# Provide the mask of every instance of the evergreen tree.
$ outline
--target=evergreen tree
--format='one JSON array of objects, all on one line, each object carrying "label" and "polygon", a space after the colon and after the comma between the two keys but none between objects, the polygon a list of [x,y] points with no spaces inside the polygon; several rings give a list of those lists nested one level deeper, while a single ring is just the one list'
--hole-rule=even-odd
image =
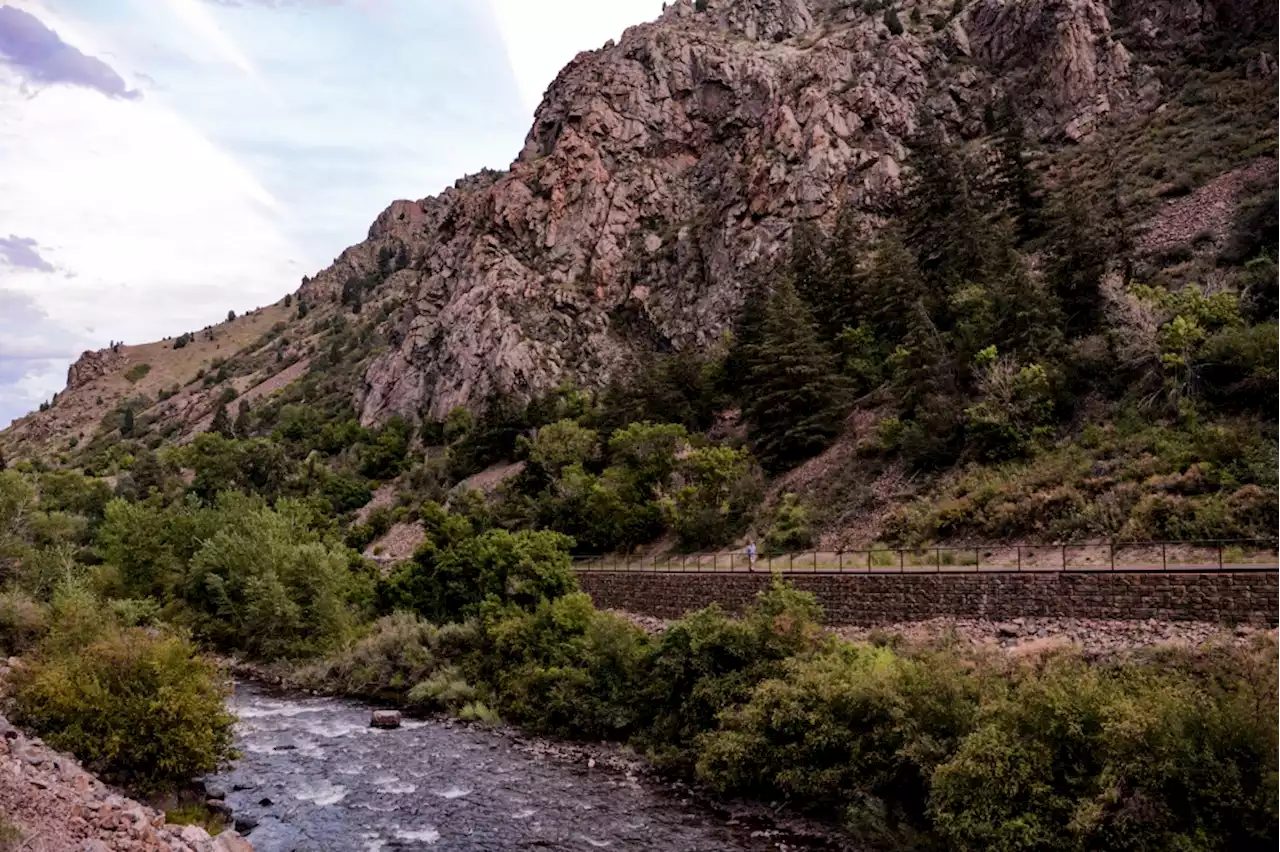
[{"label": "evergreen tree", "polygon": [[816,312],[823,303],[825,295],[824,267],[825,261],[822,235],[816,226],[810,221],[800,221],[792,228],[789,261],[789,272],[799,293]]},{"label": "evergreen tree", "polygon": [[951,291],[967,283],[983,283],[987,277],[992,258],[991,230],[979,196],[973,189],[972,165],[959,151],[945,143],[938,131],[932,130],[913,140],[912,171],[903,196],[906,245],[915,253],[919,270],[925,284],[926,308],[944,329],[951,326],[944,307]]},{"label": "evergreen tree", "polygon": [[219,403],[214,413],[210,427],[210,431],[229,439],[234,437],[234,431],[232,425],[225,403]]},{"label": "evergreen tree", "polygon": [[1106,235],[1091,219],[1083,202],[1073,197],[1066,197],[1055,214],[1046,251],[1046,280],[1062,311],[1064,328],[1069,338],[1091,334],[1100,325],[1102,307],[1101,282],[1107,271],[1108,249]]},{"label": "evergreen tree", "polygon": [[752,345],[750,353],[751,372],[744,413],[756,454],[766,468],[775,472],[787,469],[822,451],[840,433],[848,397],[846,382],[837,369],[834,358],[820,340],[810,312],[791,281],[784,278],[776,285],[765,309],[759,342]]},{"label": "evergreen tree", "polygon": [[135,429],[135,419],[133,409],[130,406],[123,411],[121,420],[120,431],[122,437],[132,437]]},{"label": "evergreen tree", "polygon": [[1039,176],[1027,161],[1026,150],[1028,146],[1025,125],[1007,97],[1000,104],[996,111],[996,120],[1000,129],[998,144],[999,157],[996,180],[997,190],[1003,197],[1003,211],[1013,222],[1017,239],[1022,243],[1031,239],[1043,232],[1043,186]]},{"label": "evergreen tree", "polygon": [[863,303],[866,277],[862,268],[862,258],[866,250],[866,246],[859,233],[856,215],[851,206],[845,205],[839,210],[835,230],[829,245],[822,297],[816,301],[810,301],[824,335],[829,338],[837,336],[846,328],[855,328],[863,319],[867,309]]},{"label": "evergreen tree", "polygon": [[130,472],[130,477],[135,487],[138,499],[146,499],[149,495],[152,488],[163,490],[164,482],[164,472],[154,452],[144,448],[138,452]]},{"label": "evergreen tree", "polygon": [[867,273],[860,298],[861,314],[870,321],[880,339],[892,343],[900,342],[906,336],[910,317],[915,305],[926,296],[925,286],[914,256],[903,244],[900,237],[895,231],[890,230],[885,232],[877,243],[871,265]]},{"label": "evergreen tree", "polygon": [[741,311],[735,321],[733,331],[734,339],[727,358],[724,370],[725,390],[735,396],[740,396],[750,382],[754,349],[760,342],[763,332],[765,311],[769,298],[769,289],[762,281],[748,288]]},{"label": "evergreen tree", "polygon": [[235,436],[242,439],[250,438],[252,430],[250,415],[250,409],[247,400],[241,399],[239,403],[237,416],[234,422],[233,429]]}]

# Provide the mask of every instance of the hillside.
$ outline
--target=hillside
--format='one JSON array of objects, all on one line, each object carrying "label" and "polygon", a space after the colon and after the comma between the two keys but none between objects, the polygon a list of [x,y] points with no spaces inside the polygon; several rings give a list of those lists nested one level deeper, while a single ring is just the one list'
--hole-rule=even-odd
[{"label": "hillside", "polygon": [[[894,538],[1253,534],[1274,526],[1275,419],[1273,354],[1275,213],[1277,54],[1274,10],[1251,0],[985,0],[893,3],[831,0],[676,0],[659,18],[568,64],[548,90],[523,148],[508,170],[468,176],[435,198],[393,202],[358,243],[280,303],[184,338],[85,353],[52,404],[0,433],[0,450],[10,463],[29,458],[112,476],[130,468],[140,446],[182,445],[211,428],[220,405],[238,424],[218,430],[243,440],[274,436],[295,465],[318,447],[334,474],[379,482],[408,470],[427,470],[399,490],[420,497],[518,454],[513,436],[550,421],[507,409],[539,401],[604,436],[633,419],[668,420],[750,448],[774,480],[762,515],[736,508],[731,532],[764,531],[785,489],[808,499],[810,521],[834,543]],[[831,416],[772,441],[763,385],[753,384],[750,321],[770,313],[761,294],[783,277],[795,284],[838,382],[813,392]],[[612,392],[608,417],[565,408],[562,385]],[[389,424],[413,459],[388,466],[367,462]],[[1082,516],[1114,502],[1112,516],[1046,523],[1044,500]],[[460,407],[479,419],[465,448],[449,438]],[[872,311],[873,299],[920,285],[920,310],[906,297]],[[1195,520],[1203,502],[1248,522]],[[662,525],[650,522],[644,535],[597,539],[596,546],[643,542]],[[899,238],[916,272],[891,267]],[[606,460],[597,452],[585,469],[602,476]],[[327,423],[332,433],[324,447],[309,438]],[[926,323],[937,331],[938,352],[922,336]],[[954,505],[960,519],[934,517]]]}]

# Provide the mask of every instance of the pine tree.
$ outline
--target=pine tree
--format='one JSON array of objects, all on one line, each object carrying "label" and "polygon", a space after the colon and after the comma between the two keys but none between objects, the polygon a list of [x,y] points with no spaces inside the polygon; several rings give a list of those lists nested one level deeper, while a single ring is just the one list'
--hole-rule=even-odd
[{"label": "pine tree", "polygon": [[250,415],[250,409],[247,400],[241,399],[238,408],[238,413],[233,426],[234,435],[239,438],[244,439],[250,438],[252,430]]},{"label": "pine tree", "polygon": [[840,433],[848,398],[847,385],[831,354],[819,339],[812,315],[790,280],[784,278],[775,286],[765,309],[759,342],[753,345],[750,352],[751,372],[744,413],[756,454],[766,469],[776,472],[787,469],[822,451]]},{"label": "pine tree", "polygon": [[835,229],[829,244],[822,300],[811,303],[825,336],[834,337],[846,328],[854,328],[863,320],[866,312],[864,293],[867,281],[865,272],[862,268],[862,258],[866,250],[866,246],[859,232],[856,214],[851,206],[845,205],[839,210]]},{"label": "pine tree", "polygon": [[1055,216],[1046,252],[1046,279],[1061,309],[1065,331],[1070,338],[1091,334],[1100,325],[1102,314],[1101,282],[1107,270],[1109,252],[1106,236],[1090,218],[1082,201],[1067,196],[1062,202]]},{"label": "pine tree", "polygon": [[733,332],[734,340],[726,360],[724,372],[725,390],[735,397],[743,393],[750,381],[754,352],[762,337],[766,307],[769,299],[769,288],[761,281],[749,288],[734,324]]},{"label": "pine tree", "polygon": [[219,403],[214,413],[209,431],[219,434],[226,438],[234,438],[234,431],[232,425],[225,403]]},{"label": "pine tree", "polygon": [[1002,196],[1004,212],[1014,223],[1016,236],[1021,243],[1031,239],[1043,232],[1043,186],[1038,174],[1027,162],[1026,151],[1028,144],[1025,125],[1010,101],[1006,97],[996,110],[996,120],[1001,129],[998,142],[999,162],[997,169],[997,190]]},{"label": "pine tree", "polygon": [[950,325],[941,309],[951,290],[966,283],[983,282],[991,257],[988,222],[972,184],[972,166],[960,152],[944,142],[938,130],[930,130],[913,140],[912,170],[903,196],[906,245],[915,253],[930,301],[926,306],[946,327]]},{"label": "pine tree", "polygon": [[135,422],[134,413],[131,407],[125,409],[122,415],[120,431],[122,437],[132,437],[135,429]]},{"label": "pine tree", "polygon": [[873,259],[866,276],[860,301],[862,315],[872,323],[880,339],[893,343],[901,342],[907,333],[910,316],[916,303],[925,298],[926,290],[914,256],[908,251],[895,231],[889,230],[884,233],[875,248]]},{"label": "pine tree", "polygon": [[792,228],[788,269],[797,290],[815,312],[819,311],[826,295],[825,290],[824,272],[825,262],[822,235],[814,224],[808,221],[800,221]]}]

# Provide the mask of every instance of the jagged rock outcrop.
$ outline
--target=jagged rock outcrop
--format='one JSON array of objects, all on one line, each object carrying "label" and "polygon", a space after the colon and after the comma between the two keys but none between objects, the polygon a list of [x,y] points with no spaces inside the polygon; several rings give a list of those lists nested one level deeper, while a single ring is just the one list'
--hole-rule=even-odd
[{"label": "jagged rock outcrop", "polygon": [[568,378],[594,385],[645,351],[709,344],[726,330],[750,280],[780,258],[796,220],[830,220],[845,200],[873,218],[898,191],[909,139],[926,117],[954,136],[977,135],[990,105],[1005,95],[1022,105],[1034,132],[1081,139],[1114,112],[1144,108],[1154,84],[1114,36],[1103,0],[976,0],[953,18],[930,4],[904,4],[892,29],[886,16],[845,0],[675,0],[657,21],[630,28],[617,43],[576,57],[550,86],[521,152],[509,170],[467,177],[433,199],[394,202],[375,222],[365,243],[353,247],[303,288],[309,299],[335,298],[351,279],[380,280],[374,294],[394,294],[402,303],[390,323],[393,346],[370,363],[358,399],[363,422],[377,422],[394,413],[442,417],[456,405],[478,405],[494,390],[528,396]]},{"label": "jagged rock outcrop", "polygon": [[68,369],[66,390],[71,390],[80,387],[101,376],[116,370],[128,360],[127,356],[113,348],[107,348],[101,350],[84,352]]}]

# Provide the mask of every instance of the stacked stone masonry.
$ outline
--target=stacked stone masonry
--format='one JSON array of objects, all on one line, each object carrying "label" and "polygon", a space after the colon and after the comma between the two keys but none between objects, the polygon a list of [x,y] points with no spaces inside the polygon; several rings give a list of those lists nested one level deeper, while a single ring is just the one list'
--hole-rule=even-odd
[{"label": "stacked stone masonry", "polygon": [[[885,574],[881,575],[791,574],[786,579],[798,589],[813,592],[826,611],[828,624],[873,626],[944,616],[963,618],[1069,617],[1100,619],[1149,619],[1277,626],[1280,572],[1173,573],[1045,573],[1029,574]],[[671,619],[713,603],[738,612],[771,582],[768,574],[728,573],[700,574],[585,571],[579,573],[581,585],[599,607]]]}]

